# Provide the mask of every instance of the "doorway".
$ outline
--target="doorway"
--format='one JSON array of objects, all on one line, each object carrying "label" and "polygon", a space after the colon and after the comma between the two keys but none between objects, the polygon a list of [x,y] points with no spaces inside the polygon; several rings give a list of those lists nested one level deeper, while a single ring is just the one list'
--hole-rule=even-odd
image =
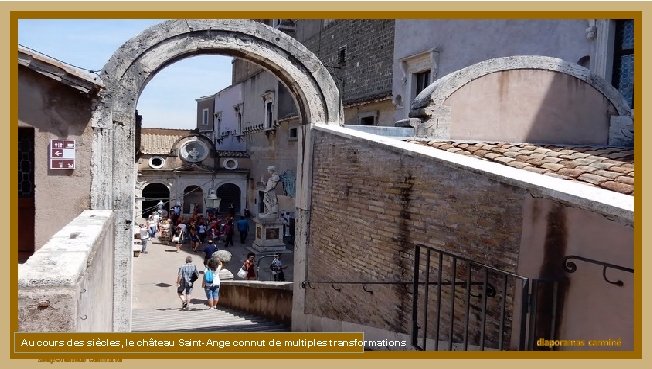
[{"label": "doorway", "polygon": [[144,188],[142,192],[144,199],[142,205],[142,217],[146,218],[155,211],[159,209],[157,205],[161,200],[164,203],[163,210],[169,211],[169,198],[170,193],[168,187],[163,184],[159,183],[151,183]]},{"label": "doorway", "polygon": [[232,210],[236,214],[240,214],[241,207],[240,200],[240,189],[237,185],[230,183],[226,183],[217,188],[216,195],[221,199],[219,211],[221,213],[226,213]]},{"label": "doorway", "polygon": [[25,261],[35,252],[35,215],[34,152],[34,128],[18,128],[18,236],[18,260],[20,264]]}]

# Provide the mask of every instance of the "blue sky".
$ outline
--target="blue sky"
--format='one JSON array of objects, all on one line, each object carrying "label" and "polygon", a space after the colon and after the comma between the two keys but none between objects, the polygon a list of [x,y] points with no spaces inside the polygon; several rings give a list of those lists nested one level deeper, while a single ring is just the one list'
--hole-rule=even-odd
[{"label": "blue sky", "polygon": [[[157,74],[148,84],[140,97],[137,108],[143,119],[143,127],[183,128],[187,129],[196,127],[196,98],[213,94],[228,86],[231,81],[231,57],[207,55],[184,59],[167,67]],[[18,20],[18,37],[19,43],[67,63],[89,70],[100,70],[115,51],[125,42],[147,28],[162,21],[158,20],[31,20]]]}]

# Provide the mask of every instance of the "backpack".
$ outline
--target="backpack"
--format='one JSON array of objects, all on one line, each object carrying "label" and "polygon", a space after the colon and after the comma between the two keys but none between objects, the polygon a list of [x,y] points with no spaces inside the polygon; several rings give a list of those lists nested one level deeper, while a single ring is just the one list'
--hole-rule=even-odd
[{"label": "backpack", "polygon": [[213,272],[209,267],[205,272],[205,282],[208,284],[212,284],[213,282]]}]

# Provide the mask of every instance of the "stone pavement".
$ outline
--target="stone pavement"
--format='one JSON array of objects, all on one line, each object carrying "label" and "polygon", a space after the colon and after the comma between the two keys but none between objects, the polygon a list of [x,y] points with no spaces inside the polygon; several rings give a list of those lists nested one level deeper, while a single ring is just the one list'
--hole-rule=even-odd
[{"label": "stone pavement", "polygon": [[[189,243],[185,243],[178,254],[173,244],[162,243],[155,237],[149,241],[147,248],[148,253],[139,255],[133,258],[133,294],[132,307],[133,311],[145,309],[172,309],[176,310],[180,308],[181,304],[176,292],[176,278],[179,267],[185,263],[186,256],[190,255],[201,274],[204,270],[203,261],[204,255],[202,251],[193,252]],[[218,243],[218,250],[224,249],[232,253],[232,261],[225,267],[238,279],[236,275],[245,258],[247,253],[251,251],[251,245],[254,239],[254,232],[255,228],[252,221],[250,221],[250,231],[245,244],[241,246],[237,230],[234,236],[234,245],[225,249],[223,241]],[[205,304],[206,298],[199,280],[191,294],[190,309],[208,309]],[[264,281],[272,280],[269,266],[273,258],[257,255],[256,262],[260,261],[258,273],[258,279]],[[293,253],[282,254],[281,261],[289,267],[285,271],[286,280],[291,281],[293,273]],[[292,245],[286,245],[287,249],[292,250]]]}]

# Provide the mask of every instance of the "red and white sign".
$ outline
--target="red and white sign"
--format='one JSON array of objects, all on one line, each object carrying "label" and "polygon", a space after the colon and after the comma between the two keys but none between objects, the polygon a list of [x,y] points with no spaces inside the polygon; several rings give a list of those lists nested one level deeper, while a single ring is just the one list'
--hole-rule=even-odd
[{"label": "red and white sign", "polygon": [[75,140],[51,140],[50,147],[50,169],[75,169]]}]

